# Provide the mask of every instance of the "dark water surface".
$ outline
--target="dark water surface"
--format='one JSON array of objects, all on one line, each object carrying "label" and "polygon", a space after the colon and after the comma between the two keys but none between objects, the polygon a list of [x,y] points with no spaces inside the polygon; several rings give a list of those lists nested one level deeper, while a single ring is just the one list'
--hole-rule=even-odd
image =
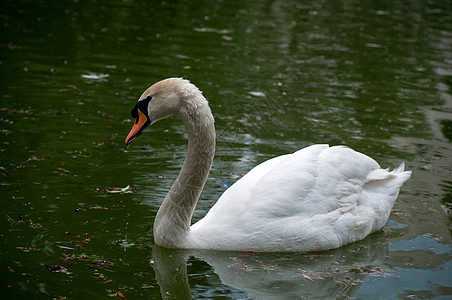
[{"label": "dark water surface", "polygon": [[[309,298],[417,299],[424,298],[444,299],[452,296],[451,226],[452,178],[452,2],[445,1],[140,1],[3,1],[0,6],[1,146],[0,286],[2,298],[106,299],[110,297],[128,298],[233,298],[280,299]],[[209,100],[216,119],[218,140],[215,163],[193,219],[199,220],[226,188],[222,182],[232,183],[261,161],[316,143],[345,144],[376,159],[384,167],[392,167],[404,161],[414,176],[405,184],[384,231],[337,250],[312,253],[229,253],[206,251],[170,251],[154,246],[151,228],[156,211],[179,170],[186,151],[186,133],[181,121],[173,118],[157,123],[127,149],[122,142],[133,124],[129,112],[142,92],[152,83],[170,76],[185,76],[202,89]],[[107,193],[115,188],[131,186],[124,193]]]}]

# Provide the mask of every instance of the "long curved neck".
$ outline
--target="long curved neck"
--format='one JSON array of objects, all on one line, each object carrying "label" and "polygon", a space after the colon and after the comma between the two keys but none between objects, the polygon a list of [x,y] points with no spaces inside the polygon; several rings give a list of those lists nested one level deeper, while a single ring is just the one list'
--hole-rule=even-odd
[{"label": "long curved neck", "polygon": [[178,248],[182,247],[189,230],[192,216],[196,205],[207,179],[213,160],[215,149],[215,135],[214,120],[209,106],[204,97],[200,94],[197,102],[188,104],[180,110],[179,116],[182,120],[187,128],[189,141],[186,158],[179,174],[163,202],[157,214],[154,224],[154,238],[156,243],[161,246],[173,248]]}]

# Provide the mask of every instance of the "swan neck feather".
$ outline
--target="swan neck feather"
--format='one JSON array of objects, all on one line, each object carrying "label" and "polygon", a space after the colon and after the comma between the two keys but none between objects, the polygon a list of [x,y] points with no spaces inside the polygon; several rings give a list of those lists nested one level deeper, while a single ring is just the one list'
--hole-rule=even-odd
[{"label": "swan neck feather", "polygon": [[154,225],[154,238],[157,244],[161,246],[173,248],[183,248],[187,236],[190,229],[191,219],[196,205],[207,179],[213,160],[215,149],[215,136],[214,119],[207,101],[200,92],[192,95],[182,102],[178,115],[185,125],[187,130],[189,139],[187,153],[184,163],[177,178],[165,198],[157,214]]}]

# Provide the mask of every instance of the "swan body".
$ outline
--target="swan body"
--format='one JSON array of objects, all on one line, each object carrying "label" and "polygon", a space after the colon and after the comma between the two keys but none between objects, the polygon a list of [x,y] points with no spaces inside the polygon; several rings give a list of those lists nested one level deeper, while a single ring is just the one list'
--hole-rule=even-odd
[{"label": "swan body", "polygon": [[283,251],[307,251],[332,249],[365,238],[368,234],[382,229],[386,222],[403,183],[409,179],[412,171],[404,171],[404,163],[394,170],[382,169],[374,159],[344,146],[313,145],[293,153],[273,158],[257,166],[225,191],[203,219],[190,226],[191,217],[210,170],[215,148],[215,136],[214,119],[207,101],[197,87],[186,80],[178,78],[169,78],[156,83],[145,91],[131,112],[136,121],[126,140],[127,146],[148,126],[164,118],[176,115],[183,121],[187,129],[189,139],[187,155],[179,175],[168,193],[157,214],[154,225],[154,239],[157,244],[164,247],[266,252]]}]

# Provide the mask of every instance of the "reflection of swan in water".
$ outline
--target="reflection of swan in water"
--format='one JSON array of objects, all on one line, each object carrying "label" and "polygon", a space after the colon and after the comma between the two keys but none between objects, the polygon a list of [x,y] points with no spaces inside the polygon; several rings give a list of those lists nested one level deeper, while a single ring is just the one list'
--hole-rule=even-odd
[{"label": "reflection of swan in water", "polygon": [[[341,295],[348,297],[356,296],[367,274],[384,276],[388,275],[387,249],[384,232],[378,232],[359,242],[348,245],[338,249],[320,252],[294,253],[267,253],[231,252],[200,250],[176,250],[153,246],[153,265],[163,298],[180,299],[191,299],[192,295],[187,275],[187,260],[192,256],[209,264],[220,278],[222,283],[229,286],[246,292],[248,296],[260,299],[330,298]],[[194,286],[193,294],[196,298],[197,292]],[[203,285],[202,289],[211,288]]]}]

